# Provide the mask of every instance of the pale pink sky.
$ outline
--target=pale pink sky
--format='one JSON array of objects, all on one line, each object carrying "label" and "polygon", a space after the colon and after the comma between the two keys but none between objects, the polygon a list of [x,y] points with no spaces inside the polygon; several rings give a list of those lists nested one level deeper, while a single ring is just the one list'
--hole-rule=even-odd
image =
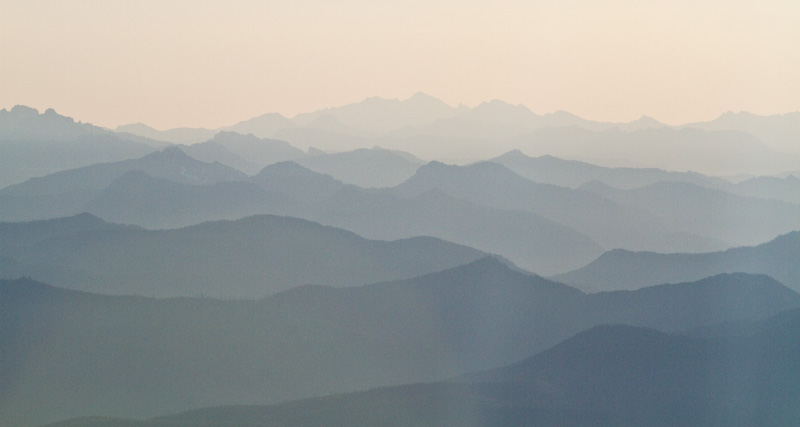
[{"label": "pale pink sky", "polygon": [[591,120],[629,121],[645,114],[671,124],[713,119],[727,110],[771,114],[800,110],[800,0],[733,1],[729,0],[615,1],[567,0],[530,1],[496,0],[323,1],[319,0],[251,1],[0,1],[0,109],[23,103],[41,110],[52,107],[60,113],[107,127],[140,121],[162,129],[182,126],[215,128],[272,111],[288,115],[355,102],[371,96],[405,99],[420,90],[455,106],[461,102],[471,106],[494,98],[525,105],[538,114],[564,109]]}]

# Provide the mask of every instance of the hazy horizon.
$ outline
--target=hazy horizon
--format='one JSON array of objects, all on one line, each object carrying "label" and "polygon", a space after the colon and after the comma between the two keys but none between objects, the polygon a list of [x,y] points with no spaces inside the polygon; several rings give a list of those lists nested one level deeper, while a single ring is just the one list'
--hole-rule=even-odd
[{"label": "hazy horizon", "polygon": [[[343,107],[360,103],[375,98],[403,102],[410,100],[415,95],[422,94],[444,101],[432,95],[420,91],[406,98],[385,98],[378,96],[371,96],[358,101],[347,104],[326,106],[315,110],[303,111],[290,115],[277,111],[267,111],[248,117],[242,117],[231,122],[214,127],[208,126],[180,126],[169,128],[160,128],[146,122],[139,122],[121,123],[110,126],[102,126],[90,119],[68,115],[52,107],[40,108],[24,104],[18,104],[5,106],[0,104],[0,110],[9,111],[17,106],[22,106],[36,109],[41,114],[50,108],[60,115],[72,118],[77,122],[85,123],[113,130],[121,126],[142,124],[159,131],[186,128],[201,128],[213,130],[228,127],[247,120],[270,114],[278,114],[291,120],[296,117],[321,111]],[[650,118],[669,126],[680,127],[697,122],[668,123],[658,118],[646,114],[642,114],[630,120],[624,121],[600,121],[575,114],[580,118],[601,123],[624,124],[634,122],[643,118]],[[770,114],[758,114],[751,111],[742,110],[738,111],[727,110],[707,120],[711,121],[725,114],[738,114],[743,113],[761,116],[769,116],[782,115],[800,112],[800,110],[787,111]],[[500,99],[494,98],[482,101],[474,105],[468,105],[461,103],[454,105],[445,103],[452,108],[464,106],[470,110],[482,104],[497,101],[504,102],[510,105],[521,106],[531,110],[525,104],[512,104]],[[532,111],[536,115],[547,115],[561,112],[574,113],[565,109],[540,113]]]},{"label": "hazy horizon", "polygon": [[458,1],[94,0],[0,0],[0,400],[2,427],[172,427],[180,425],[464,427],[673,425],[800,426],[800,27],[800,0],[727,1],[541,0]]},{"label": "hazy horizon", "polygon": [[32,1],[0,4],[0,36],[8,41],[0,50],[6,60],[0,84],[3,109],[19,104],[39,109],[54,108],[58,113],[108,128],[142,122],[158,129],[185,127],[216,128],[274,111],[287,116],[358,102],[372,96],[403,100],[421,91],[452,105],[474,106],[494,98],[525,106],[538,115],[563,110],[594,121],[629,122],[645,114],[669,125],[712,120],[727,111],[745,111],[765,116],[800,110],[800,53],[795,46],[800,37],[800,3],[781,0],[761,2],[683,1],[660,4],[618,1],[521,2],[506,0],[487,6],[477,2],[431,2],[375,3],[354,0],[332,4],[313,0],[289,3],[238,1],[224,4],[213,2],[103,2],[86,0],[73,2]]}]

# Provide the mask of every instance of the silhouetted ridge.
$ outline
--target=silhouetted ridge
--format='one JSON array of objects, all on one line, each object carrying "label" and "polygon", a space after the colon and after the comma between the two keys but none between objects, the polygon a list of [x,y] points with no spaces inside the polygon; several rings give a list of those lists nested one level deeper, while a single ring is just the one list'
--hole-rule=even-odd
[{"label": "silhouetted ridge", "polygon": [[521,272],[507,262],[501,260],[495,256],[486,256],[461,266],[456,267],[439,272],[431,273],[415,279],[413,281],[424,282],[436,286],[440,283],[456,283],[459,281],[474,281],[482,283],[489,286],[500,283],[507,283],[523,281],[529,281],[534,279],[538,282],[547,283],[553,283],[557,286],[564,286],[554,282],[550,282],[545,279],[541,279],[535,276]]},{"label": "silhouetted ridge", "polygon": [[58,293],[63,294],[67,294],[71,291],[61,289],[27,278],[22,278],[13,280],[0,280],[0,307],[11,302],[18,304],[23,301],[27,301],[45,298]]},{"label": "silhouetted ridge", "polygon": [[[463,264],[486,255],[478,250],[429,237],[407,239],[396,241],[368,240],[352,232],[297,218],[269,215],[257,215],[237,220],[208,222],[188,227],[155,231],[116,226],[106,230],[47,235],[39,239],[22,234],[0,254],[17,261],[22,273],[58,286],[116,294],[140,294],[158,296],[190,296],[205,295],[237,297],[259,297],[305,283],[353,286],[389,280],[405,279]],[[193,190],[204,191],[206,186],[184,186],[179,194],[172,194],[169,187],[177,184],[155,180],[137,171],[132,177],[165,190],[164,197],[175,198]],[[250,183],[219,183],[219,190],[230,196],[245,186],[260,191]],[[135,203],[125,210],[156,210],[158,205]],[[193,214],[192,204],[185,204],[185,210],[177,212],[187,217]],[[121,193],[136,201],[135,188]],[[28,238],[24,245],[14,243]],[[114,206],[123,202],[116,200]]]},{"label": "silhouetted ridge", "polygon": [[37,116],[39,113],[37,109],[23,105],[16,105],[11,108],[9,116],[17,119],[22,118],[29,118]]},{"label": "silhouetted ridge", "polygon": [[417,194],[423,191],[437,188],[457,196],[461,193],[466,192],[466,188],[473,187],[481,189],[504,187],[510,191],[514,186],[527,185],[537,185],[522,177],[500,164],[488,162],[480,162],[465,166],[449,165],[436,161],[432,161],[418,168],[415,174],[405,182],[394,188],[402,194]]},{"label": "silhouetted ridge", "polygon": [[292,161],[287,161],[268,165],[250,180],[264,190],[284,193],[297,200],[314,202],[324,200],[347,185],[328,175],[313,171]]},{"label": "silhouetted ridge", "polygon": [[769,246],[776,248],[772,250],[788,251],[797,250],[797,252],[800,252],[800,231],[794,231],[777,237],[771,241],[764,244],[763,246]]},{"label": "silhouetted ridge", "polygon": [[[719,323],[739,318],[750,319],[758,318],[764,312],[775,313],[800,306],[800,295],[768,276],[739,273],[723,274],[688,283],[665,284],[647,287],[634,291],[619,291],[603,292],[587,295],[593,306],[602,310],[597,312],[589,309],[587,314],[596,314],[606,323],[622,323],[674,331],[689,329],[691,325]],[[684,315],[676,318],[674,314],[674,307],[683,307],[687,309]]]},{"label": "silhouetted ridge", "polygon": [[44,240],[62,236],[66,236],[91,231],[114,230],[134,229],[138,227],[108,223],[90,213],[82,213],[74,216],[47,220],[41,220],[22,222],[0,222],[0,250],[11,251],[17,246],[32,244]]},{"label": "silhouetted ridge", "polygon": [[506,367],[461,376],[450,381],[378,388],[356,393],[342,394],[265,406],[228,406],[206,408],[144,421],[142,426],[155,427],[211,422],[227,425],[234,422],[249,425],[302,425],[306,426],[349,425],[468,427],[565,426],[696,426],[719,425],[741,427],[795,425],[800,416],[797,404],[800,373],[796,355],[800,348],[796,325],[800,325],[799,310],[764,321],[765,327],[752,336],[735,339],[703,339],[665,334],[655,330],[624,325],[600,325],[577,334],[550,349]]},{"label": "silhouetted ridge", "polygon": [[624,289],[634,289],[657,284],[695,281],[702,278],[724,273],[740,272],[767,275],[796,291],[800,290],[800,232],[794,231],[757,246],[746,246],[729,249],[725,251],[693,254],[689,253],[674,253],[636,252],[618,249],[606,252],[589,264],[579,269],[552,278],[576,286],[589,291]]},{"label": "silhouetted ridge", "polygon": [[[1,299],[0,333],[13,338],[3,348],[10,372],[22,376],[25,389],[11,388],[9,396],[19,400],[0,401],[0,413],[40,420],[55,416],[17,403],[31,395],[61,418],[93,413],[134,413],[144,417],[197,407],[230,403],[259,403],[357,390],[383,385],[434,381],[518,362],[519,371],[504,367],[451,382],[382,389],[385,406],[422,417],[399,425],[462,426],[517,426],[542,416],[542,410],[557,417],[535,425],[556,425],[568,415],[587,410],[616,420],[608,425],[658,425],[666,419],[713,412],[731,393],[753,404],[737,405],[747,415],[759,396],[777,397],[782,405],[785,390],[796,390],[800,338],[792,318],[765,322],[744,340],[714,341],[672,336],[628,326],[608,326],[578,334],[597,325],[620,323],[659,328],[711,326],[708,322],[766,319],[788,301],[774,292],[764,292],[768,305],[749,294],[724,293],[703,299],[703,283],[659,287],[655,290],[586,295],[567,286],[510,270],[494,259],[482,257],[449,269],[404,280],[354,287],[302,286],[255,302],[184,298],[161,299],[103,296],[68,293],[69,298],[33,298],[30,304],[19,304],[24,299]],[[362,425],[364,420],[351,399],[374,396],[373,391],[291,403],[286,425],[304,425],[293,417],[317,414],[322,425],[331,425],[331,416],[343,416],[334,425]],[[244,228],[234,241],[239,247],[270,238]],[[132,260],[142,256],[116,234],[114,243]],[[263,418],[252,425],[269,425],[278,406],[264,407]],[[236,226],[255,220],[281,220],[277,218],[249,218],[242,221],[218,222],[207,226]],[[338,402],[322,412],[309,408],[328,399]],[[365,403],[367,414],[382,420],[386,413]],[[430,422],[430,403],[447,410]],[[102,399],[111,391],[126,397],[110,404]],[[711,278],[721,282],[744,279],[745,274]],[[48,340],[26,340],[40,331],[49,331]],[[186,239],[179,246],[206,246],[195,239]],[[169,251],[170,265],[186,255]],[[593,416],[571,425],[595,425]],[[763,276],[752,276],[755,293]],[[221,238],[209,239],[228,251]],[[41,372],[47,372],[47,382],[37,382]],[[237,283],[228,271],[226,285]],[[79,386],[84,393],[68,393]],[[749,418],[749,425],[765,425]],[[369,425],[395,425],[381,421]],[[85,370],[93,375],[74,376]],[[665,425],[699,425],[669,422]]]},{"label": "silhouetted ridge", "polygon": [[16,227],[19,226],[27,226],[34,227],[40,225],[49,224],[55,228],[89,228],[108,224],[107,222],[96,216],[90,213],[84,212],[72,216],[48,220],[38,220],[18,222],[0,222],[0,226],[7,225]]},{"label": "silhouetted ridge", "polygon": [[282,161],[265,167],[255,176],[257,177],[261,175],[268,176],[271,174],[279,174],[288,177],[300,177],[304,178],[313,177],[323,177],[327,175],[313,171],[301,165],[294,161]]},{"label": "silhouetted ridge", "polygon": [[[589,378],[610,374],[609,369],[621,360],[630,360],[638,355],[644,355],[648,357],[670,359],[669,355],[674,349],[694,340],[690,338],[671,335],[649,328],[618,324],[616,325],[599,325],[582,332],[530,358],[510,366],[473,375],[463,376],[462,380],[481,382],[485,381],[524,382],[535,380],[542,376],[560,377],[571,374],[579,378]],[[636,370],[637,366],[630,366],[630,370]]]},{"label": "silhouetted ridge", "polygon": [[187,154],[177,146],[171,146],[163,149],[163,150],[154,152],[143,157],[142,159],[153,161],[196,161]]}]

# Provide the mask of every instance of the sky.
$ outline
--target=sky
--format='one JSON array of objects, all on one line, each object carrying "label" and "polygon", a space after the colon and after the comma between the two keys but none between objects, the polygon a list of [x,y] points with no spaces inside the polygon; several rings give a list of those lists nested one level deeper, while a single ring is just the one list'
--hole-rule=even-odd
[{"label": "sky", "polygon": [[142,122],[160,129],[179,127],[220,127],[273,111],[291,117],[298,113],[357,102],[372,96],[405,99],[421,91],[451,104],[472,106],[494,99],[522,105],[539,114],[565,110],[594,121],[628,122],[646,114],[671,125],[713,119],[727,111],[748,111],[758,114],[779,114],[800,109],[800,0],[685,0],[657,1],[527,0],[460,1],[431,0],[378,1],[344,0],[226,1],[0,0],[0,109],[22,104],[42,110],[50,108],[79,120],[106,127]]}]

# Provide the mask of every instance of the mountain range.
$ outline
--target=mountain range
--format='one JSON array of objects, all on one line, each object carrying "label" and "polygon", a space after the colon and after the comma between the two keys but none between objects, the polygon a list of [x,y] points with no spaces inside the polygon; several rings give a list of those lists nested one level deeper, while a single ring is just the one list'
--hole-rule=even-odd
[{"label": "mountain range", "polygon": [[681,253],[666,254],[647,252],[634,252],[623,250],[614,250],[607,252],[591,263],[577,270],[553,277],[555,279],[588,291],[636,289],[659,283],[670,283],[696,280],[721,273],[738,272],[765,274],[775,278],[796,291],[800,291],[800,232],[796,231],[778,237],[766,243],[751,247],[739,247],[717,252],[693,254]]},{"label": "mountain range", "polygon": [[[370,98],[359,103],[301,114],[291,119],[272,113],[214,130],[188,128],[157,131],[142,124],[120,126],[115,132],[78,122],[49,110],[43,114],[23,106],[0,111],[0,139],[9,155],[0,187],[61,170],[140,156],[170,143],[191,145],[215,140],[218,133],[235,133],[284,145],[283,152],[279,157],[247,154],[227,147],[238,159],[217,153],[248,174],[275,161],[299,159],[310,146],[329,152],[349,151],[372,146],[414,153],[424,159],[463,162],[494,157],[514,149],[538,156],[547,154],[563,158],[587,160],[597,164],[623,166],[623,158],[638,167],[650,167],[671,170],[690,170],[715,175],[742,173],[773,175],[800,167],[800,155],[794,143],[800,134],[793,120],[798,112],[779,116],[759,116],[747,113],[726,113],[715,121],[689,124],[674,129],[645,116],[631,123],[603,123],[586,120],[565,112],[537,115],[521,105],[516,106],[495,100],[470,108],[465,106],[451,107],[426,94],[418,94],[404,101]],[[45,145],[52,158],[35,157],[30,150],[33,142]],[[220,149],[197,147],[192,154],[207,160]],[[255,144],[260,149],[270,144]],[[337,176],[345,182],[357,183]],[[66,164],[64,159],[76,159]]]},{"label": "mountain range", "polygon": [[33,177],[43,176],[58,171],[86,166],[102,162],[111,162],[140,157],[166,145],[162,142],[152,141],[138,136],[117,134],[85,123],[76,122],[71,118],[59,115],[52,108],[40,114],[37,110],[22,106],[16,106],[10,110],[0,109],[0,188],[22,182]]},{"label": "mountain range", "polygon": [[[624,159],[639,167],[653,167],[671,170],[692,170],[708,174],[731,174],[735,173],[774,174],[798,168],[800,155],[796,142],[800,134],[795,113],[772,116],[759,116],[748,113],[725,113],[715,120],[672,127],[646,116],[628,123],[595,122],[561,111],[539,115],[520,105],[512,105],[499,100],[484,102],[472,108],[463,105],[452,107],[429,95],[419,93],[405,100],[369,98],[357,103],[300,114],[291,119],[272,113],[215,130],[252,134],[260,138],[279,138],[303,149],[315,147],[328,151],[346,151],[373,146],[409,152],[427,159],[462,163],[496,156],[513,149],[520,149],[529,154],[539,156],[545,154],[622,167]],[[160,132],[139,125],[121,127],[117,130],[177,143],[204,142],[212,136],[204,130],[178,129]],[[686,155],[674,156],[675,151]]]},{"label": "mountain range", "polygon": [[[0,190],[0,219],[13,220],[56,218],[88,211],[110,222],[125,223],[151,228],[176,228],[219,219],[233,220],[256,214],[289,215],[343,228],[371,238],[392,240],[422,235],[439,237],[507,257],[524,268],[546,275],[562,273],[584,266],[607,249],[701,253],[760,243],[800,227],[800,205],[784,200],[794,196],[793,177],[748,180],[735,184],[697,174],[686,174],[646,169],[613,169],[553,158],[534,159],[514,151],[494,161],[461,166],[432,162],[422,166],[401,154],[379,149],[311,157],[321,159],[317,166],[343,171],[351,170],[363,177],[386,166],[381,159],[384,154],[407,165],[412,176],[397,186],[368,191],[292,163],[282,162],[269,165],[252,177],[222,164],[196,161],[175,146],[138,159],[95,165],[45,176]],[[655,183],[624,191],[593,180],[576,188],[531,181],[496,162],[509,158],[520,172],[535,171],[532,178],[564,184],[557,172],[545,175],[561,166],[585,179],[598,178],[630,188],[634,181]],[[735,194],[759,193],[762,189],[768,199]]]},{"label": "mountain range", "polygon": [[[27,280],[0,282],[0,306],[3,310],[0,340],[5,352],[0,415],[13,424],[38,424],[81,415],[118,416],[140,418],[212,405],[265,403],[420,381],[439,381],[469,372],[515,363],[529,364],[530,357],[586,329],[616,320],[640,327],[659,323],[661,331],[714,325],[721,322],[764,319],[800,305],[800,296],[765,276],[725,275],[692,284],[659,286],[636,292],[587,295],[567,286],[515,271],[495,259],[485,258],[460,267],[407,280],[340,289],[317,286],[303,286],[256,301],[226,301],[196,298],[153,299],[140,297],[106,296],[63,290]],[[613,381],[622,381],[614,396],[628,396],[627,380],[651,381],[653,402],[659,394],[672,392],[660,382],[678,372],[694,380],[708,365],[672,356],[687,351],[683,345],[661,345],[654,347],[628,342],[625,334],[612,344],[605,338],[572,348],[574,338],[530,360],[551,360],[547,364],[524,370],[529,373],[550,372],[555,376],[530,381],[538,392],[515,395],[514,388],[494,387],[502,396],[542,396],[545,401],[520,401],[528,410],[550,402],[571,402],[567,409],[585,396],[598,396]],[[764,350],[775,357],[792,354],[792,341],[775,340],[781,351]],[[582,370],[556,369],[558,362],[607,368]],[[310,402],[294,403],[302,414],[334,415],[302,408]],[[348,405],[341,407],[343,416],[364,416],[353,409]],[[407,395],[420,403],[432,402],[416,391]],[[648,311],[660,303],[664,307],[655,319]],[[472,400],[440,409],[459,411]],[[592,408],[616,416],[618,407]],[[765,365],[781,373],[785,360],[779,364]],[[643,367],[672,366],[672,372]],[[398,406],[406,400],[392,398],[387,403]],[[572,396],[581,384],[595,384]],[[573,382],[575,388],[560,388],[564,381]],[[35,395],[36,405],[24,404]],[[672,408],[670,400],[659,404]],[[665,336],[653,331],[648,336]],[[621,378],[616,372],[630,372]]]},{"label": "mountain range", "polygon": [[465,375],[448,381],[379,388],[357,393],[342,394],[265,406],[245,405],[212,407],[140,421],[127,419],[83,418],[56,423],[49,427],[103,427],[107,426],[156,427],[179,425],[230,426],[339,425],[408,426],[608,426],[631,425],[678,426],[716,425],[737,426],[781,426],[794,424],[800,415],[800,399],[797,392],[800,376],[795,357],[800,345],[796,332],[800,324],[800,311],[794,309],[764,321],[748,322],[759,332],[748,337],[699,338],[663,333],[650,329],[619,325],[599,326],[580,333],[550,349],[507,367]]},{"label": "mountain range", "polygon": [[[209,296],[243,298],[260,297],[292,287],[311,283],[350,286],[385,280],[406,278],[463,264],[486,255],[478,250],[428,237],[419,237],[389,242],[365,239],[350,232],[295,218],[262,215],[231,221],[217,221],[184,228],[167,230],[146,230],[124,226],[99,227],[97,218],[82,214],[79,218],[54,220],[58,224],[84,221],[95,225],[84,230],[61,235],[49,235],[35,230],[55,228],[51,220],[24,224],[2,223],[0,227],[11,231],[5,233],[28,234],[3,247],[1,255],[23,266],[25,276],[72,289],[89,290],[106,294],[117,294],[159,296]],[[35,240],[31,234],[42,237]]]},{"label": "mountain range", "polygon": [[710,189],[687,183],[661,182],[630,190],[619,190],[597,182],[593,182],[580,187],[630,209],[639,209],[661,219],[673,232],[707,237],[720,242],[726,242],[728,247],[760,244],[781,234],[800,229],[800,205],[783,201],[736,195],[720,190]]},{"label": "mountain range", "polygon": [[[451,381],[374,389],[358,393],[336,395],[266,406],[228,406],[208,408],[136,422],[131,420],[131,426],[166,426],[181,423],[202,423],[209,426],[242,425],[301,425],[308,426],[368,424],[378,426],[607,426],[632,425],[685,426],[708,425],[745,426],[780,426],[793,424],[800,415],[797,392],[800,376],[794,356],[800,345],[792,329],[799,326],[800,313],[796,309],[762,323],[760,334],[742,339],[700,339],[662,333],[649,329],[618,325],[596,327],[581,333],[546,351],[511,366],[463,376]],[[80,419],[53,425],[60,427],[81,425],[97,427],[124,420]]]},{"label": "mountain range", "polygon": [[[633,248],[658,250],[675,243],[667,236],[674,232],[662,218],[635,206],[622,205],[599,194],[582,189],[574,189],[548,184],[535,183],[516,174],[498,163],[482,162],[465,166],[446,165],[441,163],[432,162],[420,168],[412,178],[390,190],[395,194],[407,197],[432,190],[438,190],[457,198],[461,198],[477,204],[505,210],[520,210],[530,212],[568,227],[587,236],[607,248]],[[693,250],[697,240],[701,242],[698,247],[703,247],[702,233],[683,240],[683,250]]]},{"label": "mountain range", "polygon": [[728,187],[733,183],[723,179],[692,172],[676,172],[653,168],[605,167],[575,160],[567,160],[549,155],[543,155],[539,157],[529,157],[519,150],[513,150],[488,161],[503,165],[518,174],[535,182],[575,188],[593,181],[598,181],[615,188],[622,189],[633,189],[660,182],[685,182],[711,188]]},{"label": "mountain range", "polygon": [[236,425],[535,426],[592,425],[705,426],[796,425],[800,419],[800,328],[800,159],[798,113],[770,116],[729,112],[710,122],[670,126],[646,116],[628,123],[597,123],[564,111],[542,114],[498,100],[456,108],[421,92],[405,100],[377,98],[288,117],[273,112],[216,129],[155,130],[144,124],[121,126],[115,131],[22,106],[0,111],[0,425],[121,426]]},{"label": "mountain range", "polygon": [[99,195],[115,181],[127,173],[134,171],[140,171],[156,178],[163,178],[179,184],[200,185],[244,180],[248,177],[238,170],[216,163],[206,163],[195,160],[176,147],[169,147],[140,158],[106,163],[100,163],[50,174],[0,189],[0,219],[8,221],[19,221],[52,218],[77,214],[84,210],[83,206]]}]

